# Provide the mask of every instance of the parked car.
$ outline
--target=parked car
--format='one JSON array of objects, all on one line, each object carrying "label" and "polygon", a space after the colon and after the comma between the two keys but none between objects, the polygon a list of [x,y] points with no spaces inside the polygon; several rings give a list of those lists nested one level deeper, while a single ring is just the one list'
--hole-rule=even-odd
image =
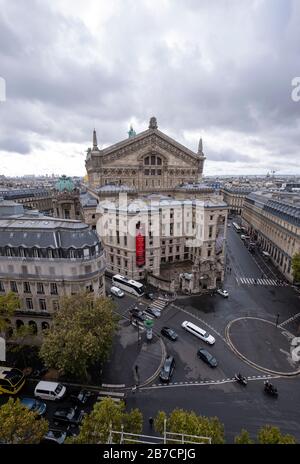
[{"label": "parked car", "polygon": [[73,402],[77,404],[81,405],[85,404],[88,400],[93,394],[92,392],[88,390],[82,389],[76,394],[72,393],[70,397]]},{"label": "parked car", "polygon": [[76,405],[75,407],[60,407],[56,409],[53,416],[54,424],[57,425],[61,424],[65,424],[73,426],[80,425],[82,421],[84,415],[84,411],[78,409]]},{"label": "parked car", "polygon": [[249,240],[250,238],[250,236],[242,234],[240,235],[242,236],[240,236],[242,240]]},{"label": "parked car", "polygon": [[216,358],[211,355],[207,350],[200,348],[197,353],[198,357],[208,364],[212,367],[217,367],[218,364]]},{"label": "parked car", "polygon": [[169,382],[172,376],[175,366],[175,361],[173,356],[168,356],[165,361],[160,373],[160,377],[161,381],[165,382]]},{"label": "parked car", "polygon": [[145,313],[137,308],[134,308],[129,311],[133,318],[136,319],[137,319],[143,322],[147,319],[147,317]]},{"label": "parked car", "polygon": [[188,321],[184,321],[181,326],[186,330],[207,343],[211,345],[215,344],[215,338],[207,332],[194,324]]},{"label": "parked car", "polygon": [[219,289],[217,291],[218,295],[219,294],[226,298],[230,295],[229,294],[227,290]]},{"label": "parked car", "polygon": [[152,293],[145,293],[144,297],[147,299],[154,300],[154,294]]},{"label": "parked car", "polygon": [[38,379],[42,377],[47,373],[48,369],[49,368],[43,367],[39,369],[34,369],[30,375],[30,377]]},{"label": "parked car", "polygon": [[62,430],[54,429],[49,429],[45,436],[44,437],[41,442],[41,444],[63,444],[67,436],[67,432],[66,432]]},{"label": "parked car", "polygon": [[161,312],[158,308],[150,307],[146,307],[148,308],[144,311],[147,313],[154,316],[154,317],[159,318],[161,316]]},{"label": "parked car", "polygon": [[42,399],[56,401],[56,400],[60,400],[65,396],[67,391],[65,386],[59,383],[50,381],[40,381],[36,386],[34,391],[34,395]]},{"label": "parked car", "polygon": [[124,296],[124,292],[120,289],[118,287],[112,286],[110,290],[111,294],[112,294],[118,297],[122,297]]},{"label": "parked car", "polygon": [[178,336],[176,332],[172,329],[168,327],[163,327],[161,330],[161,334],[163,335],[172,341],[176,341],[178,338]]},{"label": "parked car", "polygon": [[36,413],[40,416],[44,415],[46,411],[47,407],[46,403],[37,399],[29,397],[25,397],[21,399],[22,406],[23,405],[31,411]]}]

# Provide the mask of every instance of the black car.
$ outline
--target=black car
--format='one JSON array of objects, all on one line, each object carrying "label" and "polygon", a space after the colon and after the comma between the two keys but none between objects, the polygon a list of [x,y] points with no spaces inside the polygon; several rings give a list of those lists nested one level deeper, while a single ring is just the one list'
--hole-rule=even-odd
[{"label": "black car", "polygon": [[217,367],[218,364],[216,358],[213,357],[207,350],[200,348],[197,353],[197,354],[199,357],[201,359],[212,367]]},{"label": "black car", "polygon": [[159,318],[161,316],[161,312],[158,308],[154,308],[149,306],[145,311],[147,313],[155,317],[155,318]]},{"label": "black car", "polygon": [[161,381],[165,382],[169,382],[172,376],[175,366],[175,361],[173,357],[172,356],[168,356],[165,361],[160,373],[160,377]]},{"label": "black car", "polygon": [[178,338],[178,336],[176,332],[172,329],[168,327],[163,327],[161,330],[161,334],[168,338],[172,341],[176,341]]},{"label": "black car", "polygon": [[73,426],[79,425],[82,421],[84,414],[83,410],[79,410],[76,406],[74,407],[60,407],[56,409],[53,416],[54,424],[57,425],[61,424],[65,424]]},{"label": "black car", "polygon": [[44,437],[41,442],[43,444],[63,444],[66,438],[67,434],[65,431],[56,429],[49,429],[49,430]]},{"label": "black car", "polygon": [[70,397],[72,401],[76,404],[82,405],[86,403],[87,403],[88,399],[92,396],[93,393],[91,391],[83,389],[84,390],[81,390],[77,393],[72,393]]},{"label": "black car", "polygon": [[154,300],[154,294],[152,293],[145,293],[144,297],[147,299]]},{"label": "black car", "polygon": [[130,310],[130,314],[132,315],[133,319],[137,319],[143,322],[147,319],[147,318],[146,314],[142,311],[136,308],[134,308]]}]

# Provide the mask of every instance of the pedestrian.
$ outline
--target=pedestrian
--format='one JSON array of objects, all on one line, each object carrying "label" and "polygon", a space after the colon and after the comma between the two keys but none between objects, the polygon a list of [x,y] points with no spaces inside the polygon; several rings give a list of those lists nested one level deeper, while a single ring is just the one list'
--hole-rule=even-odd
[{"label": "pedestrian", "polygon": [[149,423],[151,430],[153,427],[153,422],[154,422],[152,417],[150,417],[149,419]]},{"label": "pedestrian", "polygon": [[262,274],[261,277],[262,280],[264,278],[264,274]]}]

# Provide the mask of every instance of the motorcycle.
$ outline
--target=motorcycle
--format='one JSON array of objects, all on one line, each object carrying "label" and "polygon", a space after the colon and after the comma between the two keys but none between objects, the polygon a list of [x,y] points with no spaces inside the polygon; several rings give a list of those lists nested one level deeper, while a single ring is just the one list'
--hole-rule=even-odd
[{"label": "motorcycle", "polygon": [[235,380],[245,386],[246,386],[248,382],[246,378],[246,377],[243,376],[239,374],[235,374]]},{"label": "motorcycle", "polygon": [[264,391],[272,396],[277,397],[278,395],[278,393],[277,388],[276,388],[271,384],[267,382],[264,382]]}]

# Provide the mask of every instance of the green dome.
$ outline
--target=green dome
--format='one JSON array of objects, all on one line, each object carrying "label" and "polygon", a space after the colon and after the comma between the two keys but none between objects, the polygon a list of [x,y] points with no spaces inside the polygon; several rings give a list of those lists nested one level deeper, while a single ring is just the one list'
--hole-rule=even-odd
[{"label": "green dome", "polygon": [[74,184],[71,178],[64,175],[65,176],[60,177],[55,186],[56,189],[61,192],[66,191],[70,192],[74,190]]}]

